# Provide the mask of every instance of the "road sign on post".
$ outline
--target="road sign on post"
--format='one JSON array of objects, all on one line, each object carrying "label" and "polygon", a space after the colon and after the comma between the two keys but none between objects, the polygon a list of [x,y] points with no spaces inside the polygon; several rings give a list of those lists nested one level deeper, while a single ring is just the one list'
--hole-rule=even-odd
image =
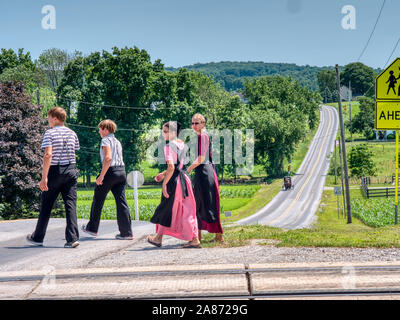
[{"label": "road sign on post", "polygon": [[380,130],[395,130],[396,138],[396,148],[395,187],[395,224],[398,224],[398,190],[399,144],[400,115],[400,58],[396,58],[389,66],[378,75],[375,81],[375,129]]}]

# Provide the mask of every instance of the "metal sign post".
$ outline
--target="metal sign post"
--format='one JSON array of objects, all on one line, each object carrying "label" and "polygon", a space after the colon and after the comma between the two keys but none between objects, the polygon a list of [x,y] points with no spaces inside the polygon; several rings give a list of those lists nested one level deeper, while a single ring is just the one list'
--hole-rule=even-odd
[{"label": "metal sign post", "polygon": [[395,222],[396,226],[398,222],[398,183],[399,179],[398,175],[399,161],[399,131],[397,130],[395,131],[396,135],[396,159],[395,178]]},{"label": "metal sign post", "polygon": [[134,197],[135,213],[135,220],[138,221],[139,221],[139,215],[138,198],[138,184],[137,171],[134,171],[133,176],[134,193]]},{"label": "metal sign post", "polygon": [[341,194],[341,187],[339,186],[335,186],[334,189],[334,193],[337,197],[337,203],[338,215],[338,219],[340,218],[339,203],[339,197]]},{"label": "metal sign post", "polygon": [[134,202],[135,220],[139,222],[139,214],[138,195],[138,188],[142,185],[144,181],[144,177],[142,173],[138,171],[133,171],[128,174],[127,178],[127,182],[129,186],[131,186],[134,190]]}]

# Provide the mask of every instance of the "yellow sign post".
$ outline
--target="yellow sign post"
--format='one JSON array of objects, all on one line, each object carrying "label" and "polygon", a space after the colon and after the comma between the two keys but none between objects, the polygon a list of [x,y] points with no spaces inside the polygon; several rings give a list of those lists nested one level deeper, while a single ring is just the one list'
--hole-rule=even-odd
[{"label": "yellow sign post", "polygon": [[399,140],[400,120],[400,58],[397,58],[384,70],[378,75],[375,81],[375,130],[395,130],[396,138],[396,157],[395,180],[395,224],[398,224],[398,183],[399,178],[398,174],[399,160]]}]

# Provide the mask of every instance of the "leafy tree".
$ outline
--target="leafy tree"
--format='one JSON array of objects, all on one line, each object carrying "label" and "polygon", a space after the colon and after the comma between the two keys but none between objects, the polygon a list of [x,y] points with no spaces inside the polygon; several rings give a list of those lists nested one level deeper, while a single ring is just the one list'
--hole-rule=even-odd
[{"label": "leafy tree", "polygon": [[281,175],[283,172],[283,162],[285,158],[290,159],[295,151],[296,146],[315,125],[317,121],[316,114],[321,97],[305,88],[301,88],[298,83],[289,78],[284,78],[280,76],[273,76],[269,77],[264,77],[250,81],[246,81],[244,90],[245,96],[249,101],[249,110],[251,114],[251,126],[255,131],[255,158],[260,165],[261,163],[270,175]]},{"label": "leafy tree", "polygon": [[24,49],[20,48],[17,53],[13,51],[15,50],[9,49],[7,50],[3,48],[1,49],[0,58],[0,75],[4,70],[8,68],[14,68],[20,65],[24,66],[28,69],[33,70],[36,68],[35,67],[34,63],[33,63],[29,52],[25,53],[24,54]]},{"label": "leafy tree", "polygon": [[359,104],[360,112],[354,116],[352,122],[352,126],[353,132],[363,133],[368,140],[371,136],[371,132],[373,133],[375,119],[374,118],[374,99],[367,97],[359,97]]},{"label": "leafy tree", "polygon": [[12,82],[10,81],[17,82],[23,82],[25,88],[29,93],[33,93],[37,87],[45,85],[46,83],[45,75],[38,70],[29,68],[25,65],[20,64],[15,67],[6,68],[2,71],[4,72],[0,74],[0,82],[7,82],[5,81]]},{"label": "leafy tree", "polygon": [[351,148],[348,158],[349,158],[349,165],[350,171],[352,176],[359,178],[366,176],[371,176],[375,175],[376,171],[376,166],[373,160],[373,151],[369,150],[367,144],[360,144]]},{"label": "leafy tree", "polygon": [[376,74],[372,68],[367,66],[359,62],[351,63],[345,66],[340,76],[341,80],[341,84],[348,86],[350,81],[353,92],[353,95],[364,95],[368,91],[369,94],[374,93],[374,86]]},{"label": "leafy tree", "polygon": [[[152,91],[158,80],[156,75],[164,76],[166,91],[169,85],[165,75],[162,71],[162,64],[158,61],[153,65],[147,52],[136,47],[132,48],[121,48],[114,47],[111,52],[95,52],[85,58],[79,57],[68,64],[64,71],[64,75],[57,90],[60,97],[59,101],[70,111],[72,102],[76,99],[78,107],[77,118],[70,124],[75,124],[79,139],[84,147],[89,149],[86,156],[81,156],[80,168],[88,172],[94,170],[98,164],[98,151],[97,147],[100,139],[97,133],[89,133],[87,127],[96,127],[100,120],[107,118],[114,120],[117,124],[119,129],[116,134],[123,146],[124,156],[128,171],[137,166],[144,155],[141,136],[143,132],[154,124],[156,120],[153,116],[152,103],[154,98],[161,99],[162,92],[156,93]],[[170,92],[173,98],[173,91]]]},{"label": "leafy tree", "polygon": [[40,179],[42,159],[41,142],[44,129],[44,123],[42,119],[40,107],[31,103],[31,97],[27,95],[22,83],[17,84],[9,82],[4,83],[0,83],[0,178],[0,201],[4,206],[1,213],[2,217],[7,219],[25,216],[31,216],[33,211],[37,211],[39,208],[40,191],[38,187],[38,182]]},{"label": "leafy tree", "polygon": [[333,102],[337,101],[336,95],[333,93],[335,93],[337,89],[336,78],[336,74],[335,70],[321,70],[317,75],[319,91],[321,95],[324,99],[324,102]]},{"label": "leafy tree", "polygon": [[42,52],[37,61],[37,65],[38,69],[42,70],[46,75],[51,89],[56,90],[62,78],[64,69],[68,63],[73,60],[82,55],[80,52],[76,51],[71,54],[64,50],[56,48],[52,48]]}]

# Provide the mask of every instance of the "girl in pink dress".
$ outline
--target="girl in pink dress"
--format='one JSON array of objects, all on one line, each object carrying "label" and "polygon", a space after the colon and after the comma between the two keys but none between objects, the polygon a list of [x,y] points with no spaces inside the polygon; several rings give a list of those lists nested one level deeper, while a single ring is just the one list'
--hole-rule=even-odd
[{"label": "girl in pink dress", "polygon": [[154,214],[150,221],[156,224],[156,235],[147,237],[148,242],[161,248],[163,235],[168,235],[183,240],[190,241],[183,246],[186,248],[201,248],[200,242],[198,238],[198,228],[196,214],[196,204],[192,187],[191,181],[184,165],[185,145],[182,140],[176,139],[179,133],[180,125],[175,122],[169,122],[163,125],[163,134],[167,143],[164,149],[164,153],[165,161],[168,165],[168,169],[154,177],[157,182],[163,181],[161,202],[156,209]]}]

